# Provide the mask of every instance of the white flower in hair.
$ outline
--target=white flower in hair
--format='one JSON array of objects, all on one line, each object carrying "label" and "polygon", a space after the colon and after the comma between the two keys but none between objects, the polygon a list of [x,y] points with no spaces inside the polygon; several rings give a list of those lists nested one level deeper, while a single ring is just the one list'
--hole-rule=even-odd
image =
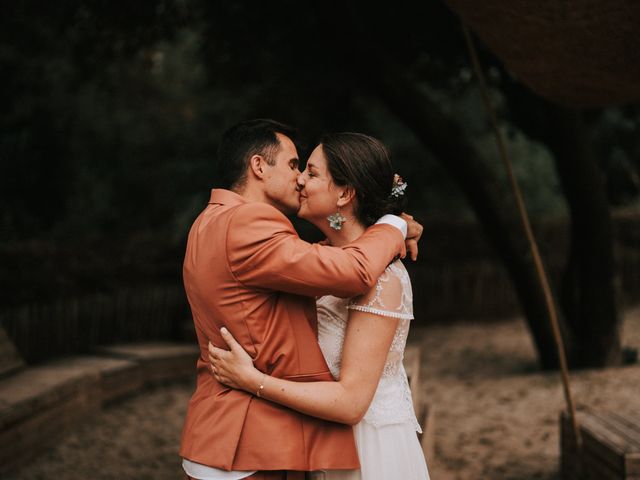
[{"label": "white flower in hair", "polygon": [[403,181],[402,176],[401,178],[398,174],[394,174],[393,186],[391,192],[391,196],[392,196],[397,198],[405,194],[405,190],[407,186],[407,183]]}]

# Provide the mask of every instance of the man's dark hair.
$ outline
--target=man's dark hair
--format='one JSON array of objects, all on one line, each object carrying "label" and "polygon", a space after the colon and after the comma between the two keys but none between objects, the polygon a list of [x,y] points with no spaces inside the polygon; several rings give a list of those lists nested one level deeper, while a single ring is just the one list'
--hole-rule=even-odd
[{"label": "man's dark hair", "polygon": [[246,183],[249,160],[254,155],[262,155],[269,165],[274,165],[275,157],[280,147],[280,142],[275,134],[279,133],[293,139],[295,132],[293,128],[270,119],[254,119],[241,122],[228,129],[222,136],[218,149],[218,156],[217,160],[220,183],[222,188],[231,189],[241,188]]}]

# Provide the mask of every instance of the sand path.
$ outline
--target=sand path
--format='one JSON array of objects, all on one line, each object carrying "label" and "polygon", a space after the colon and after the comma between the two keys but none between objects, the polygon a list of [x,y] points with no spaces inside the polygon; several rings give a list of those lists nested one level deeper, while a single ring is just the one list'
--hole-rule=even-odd
[{"label": "sand path", "polygon": [[[521,319],[481,325],[462,323],[414,328],[412,339],[423,345],[422,395],[436,408],[435,457],[428,460],[433,480],[557,479],[559,458],[558,415],[565,404],[558,374],[536,372],[533,346]],[[63,438],[59,443],[36,460],[8,478],[73,480],[78,479],[182,479],[177,453],[180,431],[187,402],[192,391],[193,384],[176,384],[143,393],[109,407]],[[622,368],[571,373],[573,388],[578,405],[619,410],[640,409],[640,363]],[[622,332],[624,344],[640,347],[640,307],[627,312]]]}]

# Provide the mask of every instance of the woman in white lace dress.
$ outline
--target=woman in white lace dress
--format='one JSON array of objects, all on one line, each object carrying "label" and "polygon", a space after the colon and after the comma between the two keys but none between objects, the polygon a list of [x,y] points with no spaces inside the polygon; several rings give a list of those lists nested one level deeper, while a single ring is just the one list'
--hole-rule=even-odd
[{"label": "woman in white lace dress", "polygon": [[[250,358],[228,332],[223,330],[223,336],[231,348],[229,352],[210,346],[212,366],[217,379],[226,385],[259,394],[269,400],[313,416],[353,425],[362,470],[316,472],[311,477],[320,479],[405,480],[424,480],[429,478],[426,463],[416,435],[420,430],[413,408],[411,394],[402,361],[410,323],[413,318],[411,283],[407,272],[401,261],[397,260],[390,264],[371,291],[359,297],[343,299],[331,296],[319,297],[317,303],[319,345],[336,382],[293,382],[272,377],[255,369]],[[299,179],[301,205],[298,215],[314,224],[326,235],[328,243],[337,247],[346,245],[361,235],[365,229],[384,214],[401,212],[405,184],[394,174],[386,148],[377,140],[362,134],[342,133],[325,136],[312,154]]]}]

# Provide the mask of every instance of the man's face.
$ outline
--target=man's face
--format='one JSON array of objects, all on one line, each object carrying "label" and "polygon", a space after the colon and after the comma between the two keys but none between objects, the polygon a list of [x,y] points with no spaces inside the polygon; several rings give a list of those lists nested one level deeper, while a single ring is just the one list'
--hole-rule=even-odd
[{"label": "man's face", "polygon": [[300,205],[297,184],[297,179],[300,172],[298,168],[299,162],[297,151],[295,146],[291,139],[281,134],[276,134],[280,143],[280,147],[274,157],[274,164],[266,166],[264,181],[265,194],[269,203],[285,214],[292,214],[297,212]]}]

